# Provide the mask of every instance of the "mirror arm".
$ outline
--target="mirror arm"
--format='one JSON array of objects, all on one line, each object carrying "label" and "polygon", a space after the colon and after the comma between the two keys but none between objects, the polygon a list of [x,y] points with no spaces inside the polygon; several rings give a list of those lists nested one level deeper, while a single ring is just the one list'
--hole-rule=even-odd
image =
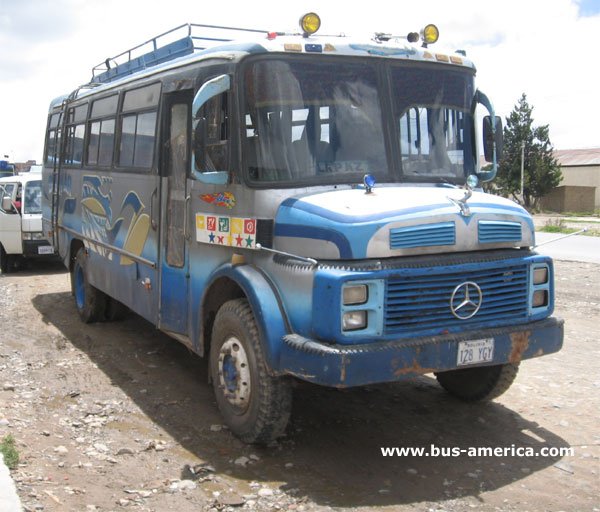
[{"label": "mirror arm", "polygon": [[487,95],[482,92],[478,89],[475,94],[475,98],[476,102],[484,106],[490,114],[493,143],[492,162],[492,169],[489,171],[478,172],[479,179],[483,182],[487,182],[493,180],[497,173],[498,167],[496,141],[496,118],[495,111],[492,104]]}]

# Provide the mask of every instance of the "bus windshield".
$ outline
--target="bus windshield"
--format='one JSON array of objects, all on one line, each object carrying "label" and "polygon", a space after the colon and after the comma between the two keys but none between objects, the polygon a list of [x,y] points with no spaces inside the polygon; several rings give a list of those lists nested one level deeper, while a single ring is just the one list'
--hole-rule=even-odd
[{"label": "bus windshield", "polygon": [[422,177],[429,178],[436,177],[452,179],[464,178],[475,171],[475,155],[472,110],[472,102],[474,94],[472,77],[462,71],[416,67],[410,68],[398,65],[391,68],[392,95],[394,106],[394,123],[398,129],[402,171],[405,178],[414,180]]},{"label": "bus windshield", "polygon": [[[421,181],[463,179],[474,170],[474,157],[471,106],[474,93],[471,73],[397,64],[385,67],[393,89],[389,94],[378,77],[382,68],[373,62],[324,59],[305,59],[288,57],[253,60],[244,70],[243,146],[245,167],[249,180],[259,185],[306,185],[332,183],[359,183],[366,173],[373,174],[378,182]],[[386,146],[385,126],[393,126],[395,134],[389,142],[396,145],[391,152]],[[389,154],[401,155],[401,162],[389,162]]]}]

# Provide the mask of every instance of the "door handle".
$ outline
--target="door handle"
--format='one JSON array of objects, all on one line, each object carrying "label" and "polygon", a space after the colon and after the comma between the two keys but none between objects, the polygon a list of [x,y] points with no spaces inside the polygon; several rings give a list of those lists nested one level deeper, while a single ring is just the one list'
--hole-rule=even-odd
[{"label": "door handle", "polygon": [[187,195],[184,202],[184,238],[185,240],[189,240],[191,238],[189,233],[188,232],[188,207],[191,197],[190,195]]},{"label": "door handle", "polygon": [[155,199],[157,196],[157,188],[155,188],[151,196],[150,201],[150,212],[151,226],[153,230],[157,230],[157,223],[154,217],[154,203]]}]

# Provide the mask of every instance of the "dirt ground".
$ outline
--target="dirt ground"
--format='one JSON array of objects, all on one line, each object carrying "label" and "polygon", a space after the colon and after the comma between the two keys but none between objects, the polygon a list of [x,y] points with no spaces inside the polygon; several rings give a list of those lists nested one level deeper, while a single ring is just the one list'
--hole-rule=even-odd
[{"label": "dirt ground", "polygon": [[[30,270],[0,277],[0,439],[10,433],[16,440],[22,463],[12,473],[26,511],[108,511],[291,510],[304,511],[336,509],[422,511],[600,511],[600,371],[600,265],[556,262],[557,314],[566,319],[566,339],[562,352],[523,363],[517,380],[506,394],[489,405],[466,405],[447,396],[429,376],[405,383],[339,391],[299,383],[295,390],[293,416],[286,437],[267,449],[243,445],[223,427],[207,379],[206,363],[135,315],[120,322],[83,325],[78,320],[66,272],[58,265],[39,265]],[[574,456],[523,457],[382,457],[381,447],[429,447],[432,443],[439,447],[573,447]]]}]

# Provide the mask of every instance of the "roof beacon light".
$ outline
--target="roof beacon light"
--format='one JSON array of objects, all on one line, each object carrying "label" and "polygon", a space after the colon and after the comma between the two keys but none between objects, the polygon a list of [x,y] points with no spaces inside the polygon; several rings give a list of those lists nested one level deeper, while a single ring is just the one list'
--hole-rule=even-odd
[{"label": "roof beacon light", "polygon": [[308,37],[308,36],[313,34],[319,30],[321,23],[320,17],[314,12],[310,12],[302,16],[300,20],[300,26],[303,32],[304,37]]},{"label": "roof beacon light", "polygon": [[372,193],[372,190],[376,183],[375,177],[371,174],[365,174],[363,178],[363,182],[365,189],[365,193],[369,194]]},{"label": "roof beacon light", "polygon": [[432,24],[428,24],[421,32],[421,36],[423,40],[423,46],[437,42],[439,35],[439,31],[436,26]]}]

